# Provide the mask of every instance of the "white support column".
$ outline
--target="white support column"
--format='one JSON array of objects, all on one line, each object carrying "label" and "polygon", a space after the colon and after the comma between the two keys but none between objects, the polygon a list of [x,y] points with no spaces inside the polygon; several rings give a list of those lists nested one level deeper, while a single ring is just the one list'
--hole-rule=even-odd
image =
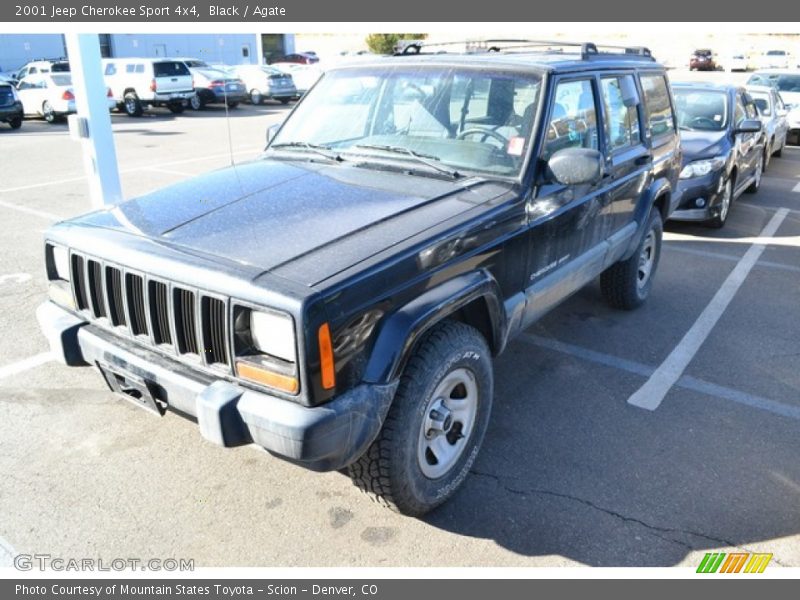
[{"label": "white support column", "polygon": [[107,87],[104,82],[98,34],[93,34],[65,33],[71,71],[78,119],[85,119],[88,125],[88,136],[81,140],[84,157],[84,163],[88,179],[92,206],[96,208],[121,202],[123,198],[107,100]]},{"label": "white support column", "polygon": [[260,65],[264,65],[263,48],[263,41],[261,33],[256,33],[256,56],[257,60],[255,64]]}]

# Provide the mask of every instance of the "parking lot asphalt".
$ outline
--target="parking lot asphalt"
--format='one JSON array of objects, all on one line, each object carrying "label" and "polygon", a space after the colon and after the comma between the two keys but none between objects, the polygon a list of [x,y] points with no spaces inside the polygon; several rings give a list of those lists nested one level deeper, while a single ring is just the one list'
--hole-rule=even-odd
[{"label": "parking lot asphalt", "polygon": [[[404,518],[370,503],[341,473],[313,474],[248,447],[225,451],[203,440],[194,423],[171,414],[159,419],[113,396],[92,369],[69,369],[49,360],[33,311],[45,298],[41,232],[52,222],[90,209],[78,143],[69,139],[65,126],[27,120],[18,133],[0,127],[4,161],[0,183],[0,332],[0,567],[13,551],[73,558],[192,558],[197,566],[697,566],[707,550],[773,552],[773,566],[800,566],[800,191],[800,148],[791,147],[771,163],[760,193],[739,198],[723,231],[685,224],[668,224],[658,274],[648,304],[633,312],[617,312],[603,303],[597,284],[587,287],[518,338],[495,363],[495,406],[483,449],[462,491],[449,503],[422,520]],[[112,117],[125,196],[130,197],[230,163],[256,156],[268,125],[280,119],[287,109],[277,105],[236,108],[227,123],[222,109],[175,116],[160,110],[135,121],[119,114]],[[676,350],[748,252],[762,251],[686,368],[654,411],[627,403]],[[773,236],[761,235],[769,221],[780,220]]]}]

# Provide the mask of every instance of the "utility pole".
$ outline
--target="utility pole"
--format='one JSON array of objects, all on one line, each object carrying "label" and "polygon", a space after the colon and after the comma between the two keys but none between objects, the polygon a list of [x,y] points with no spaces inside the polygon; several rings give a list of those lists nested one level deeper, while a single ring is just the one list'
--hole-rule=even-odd
[{"label": "utility pole", "polygon": [[107,100],[107,87],[104,81],[98,34],[65,33],[78,118],[73,118],[70,124],[71,133],[81,141],[92,206],[98,208],[119,203],[123,198]]}]

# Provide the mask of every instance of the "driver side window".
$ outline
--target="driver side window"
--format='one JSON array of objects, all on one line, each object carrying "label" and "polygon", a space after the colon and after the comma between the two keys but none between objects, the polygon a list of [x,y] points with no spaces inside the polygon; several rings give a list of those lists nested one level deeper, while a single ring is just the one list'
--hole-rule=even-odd
[{"label": "driver side window", "polygon": [[557,84],[549,121],[545,134],[545,141],[541,159],[547,160],[556,152],[565,148],[583,148],[598,149],[598,140],[595,95],[592,80],[563,81]]},{"label": "driver side window", "polygon": [[735,106],[734,117],[734,124],[737,128],[746,117],[746,113],[743,102],[742,96],[739,94],[737,94]]}]

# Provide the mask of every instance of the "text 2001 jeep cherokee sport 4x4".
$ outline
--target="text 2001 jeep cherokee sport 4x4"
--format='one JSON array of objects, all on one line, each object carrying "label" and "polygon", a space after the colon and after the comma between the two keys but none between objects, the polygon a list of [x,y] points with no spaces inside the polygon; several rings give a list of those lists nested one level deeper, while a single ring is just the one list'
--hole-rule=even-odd
[{"label": "text 2001 jeep cherokee sport 4x4", "polygon": [[315,470],[348,469],[357,485],[385,504],[410,516],[422,514],[448,499],[466,477],[487,428],[493,393],[492,356],[501,352],[510,338],[598,275],[610,304],[629,310],[647,298],[659,258],[663,221],[670,215],[681,155],[665,72],[643,48],[611,54],[586,43],[575,53],[499,52],[402,56],[329,71],[270,138],[263,158],[209,174],[56,225],[46,232],[46,263],[51,299],[37,310],[41,327],[66,364],[97,366],[112,389],[161,414],[168,408],[196,417],[202,436],[225,447],[253,442],[275,454]]}]

